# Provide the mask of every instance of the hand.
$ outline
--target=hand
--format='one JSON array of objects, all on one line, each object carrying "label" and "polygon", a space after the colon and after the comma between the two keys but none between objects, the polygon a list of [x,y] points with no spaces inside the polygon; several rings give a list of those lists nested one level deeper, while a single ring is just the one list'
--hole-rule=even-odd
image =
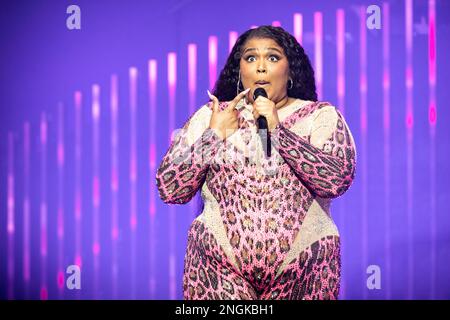
[{"label": "hand", "polygon": [[266,117],[269,131],[270,132],[278,125],[279,121],[277,109],[274,102],[260,95],[253,103],[253,116],[255,120],[262,116]]},{"label": "hand", "polygon": [[220,111],[219,106],[219,102],[217,98],[208,91],[208,94],[213,102],[212,115],[210,121],[209,128],[213,129],[219,137],[223,140],[233,134],[238,128],[238,117],[239,111],[235,107],[240,100],[246,95],[250,88],[238,94],[233,100],[229,102],[226,108],[222,111]]}]

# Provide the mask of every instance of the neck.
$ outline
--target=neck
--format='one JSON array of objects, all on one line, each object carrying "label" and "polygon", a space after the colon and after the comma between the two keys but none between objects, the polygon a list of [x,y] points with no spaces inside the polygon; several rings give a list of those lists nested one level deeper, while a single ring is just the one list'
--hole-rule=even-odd
[{"label": "neck", "polygon": [[288,105],[291,101],[291,100],[286,94],[282,99],[275,104],[276,108],[276,109],[280,109]]}]

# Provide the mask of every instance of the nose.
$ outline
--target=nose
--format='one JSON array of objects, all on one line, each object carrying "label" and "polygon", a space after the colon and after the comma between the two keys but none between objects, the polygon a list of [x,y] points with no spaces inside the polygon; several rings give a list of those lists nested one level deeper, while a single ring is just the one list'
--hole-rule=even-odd
[{"label": "nose", "polygon": [[260,63],[257,69],[257,73],[264,73],[266,72],[266,68],[264,64],[262,63]]}]

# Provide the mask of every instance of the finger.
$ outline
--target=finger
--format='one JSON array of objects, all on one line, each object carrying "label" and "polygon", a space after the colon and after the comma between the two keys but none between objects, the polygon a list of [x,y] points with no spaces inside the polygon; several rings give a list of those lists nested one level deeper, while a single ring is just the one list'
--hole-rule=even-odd
[{"label": "finger", "polygon": [[227,107],[228,110],[232,110],[243,97],[249,92],[250,88],[248,88],[240,93],[231,101],[229,103]]},{"label": "finger", "polygon": [[207,90],[208,95],[211,100],[212,100],[213,104],[213,112],[218,112],[219,110],[219,102],[217,98],[216,96],[215,98],[215,96],[211,94],[209,90]]},{"label": "finger", "polygon": [[258,101],[263,101],[270,100],[268,98],[261,95],[259,95],[255,101],[255,102]]}]

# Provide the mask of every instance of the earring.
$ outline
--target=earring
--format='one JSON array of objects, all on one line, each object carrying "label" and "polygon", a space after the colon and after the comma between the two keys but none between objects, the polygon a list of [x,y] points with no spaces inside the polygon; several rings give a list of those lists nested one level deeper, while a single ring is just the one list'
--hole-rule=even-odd
[{"label": "earring", "polygon": [[290,80],[290,86],[288,86],[288,90],[292,89],[293,87],[293,81],[290,77],[288,81],[289,82]]}]

